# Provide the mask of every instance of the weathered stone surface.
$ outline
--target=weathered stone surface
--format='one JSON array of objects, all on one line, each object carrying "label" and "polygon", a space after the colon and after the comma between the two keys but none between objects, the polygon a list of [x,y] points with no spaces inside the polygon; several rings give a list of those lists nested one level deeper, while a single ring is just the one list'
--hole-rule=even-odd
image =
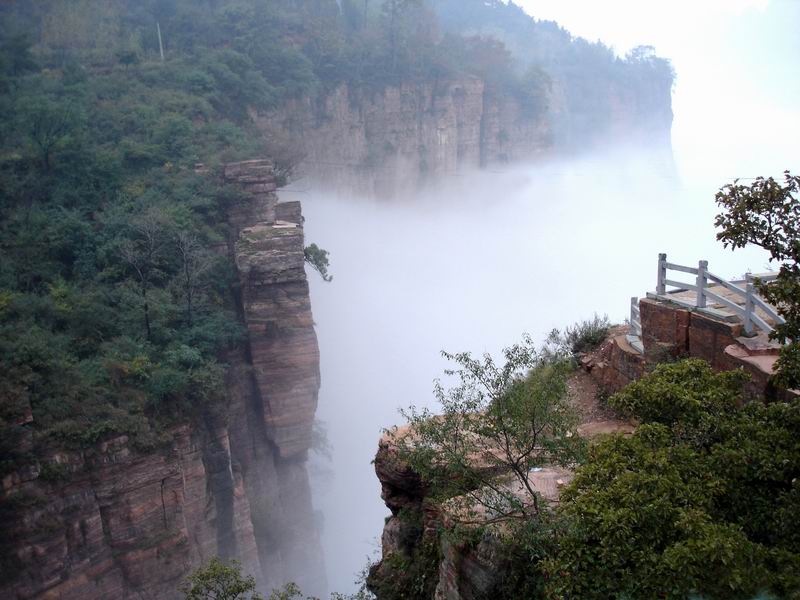
[{"label": "weathered stone surface", "polygon": [[737,337],[742,335],[742,325],[738,323],[731,323],[718,320],[693,310],[690,317],[690,324],[688,329],[689,341],[689,356],[696,358],[700,358],[707,361],[714,369],[721,370],[726,369],[726,360],[724,356],[725,348],[735,343]]},{"label": "weathered stone surface", "polygon": [[497,586],[501,583],[503,575],[499,553],[501,546],[500,540],[492,534],[485,534],[474,547],[468,548],[462,544],[457,544],[446,538],[442,539],[441,547],[442,559],[439,566],[439,578],[435,592],[434,600],[483,600],[491,597]]},{"label": "weathered stone surface", "polygon": [[378,91],[359,90],[342,85],[321,99],[306,98],[289,103],[278,111],[254,116],[270,140],[285,140],[300,147],[297,152],[305,157],[301,170],[325,184],[326,189],[346,192],[395,193],[417,187],[423,182],[491,164],[547,154],[552,144],[549,120],[543,116],[527,116],[515,98],[497,96],[488,91],[482,80],[475,78],[430,83],[408,83]]},{"label": "weathered stone surface", "polygon": [[[68,465],[69,473],[52,482],[37,476],[4,490],[2,501],[25,499],[12,521],[4,524],[4,544],[11,547],[20,567],[13,582],[0,587],[2,598],[58,598],[64,600],[102,598],[176,598],[178,585],[189,569],[216,554],[238,556],[250,572],[258,565],[247,500],[238,492],[242,483],[232,478],[226,430],[217,431],[218,440],[186,426],[173,430],[171,444],[156,452],[144,454],[133,450],[125,436],[109,440],[86,452],[56,453],[45,460]],[[226,501],[231,502],[224,530],[216,526]],[[208,449],[216,447],[216,456]]]},{"label": "weathered stone surface", "polygon": [[617,331],[602,344],[599,348],[583,359],[581,366],[590,373],[605,393],[610,394],[620,390],[643,375],[646,367],[645,357],[638,353],[627,341],[626,332]]},{"label": "weathered stone surface", "polygon": [[394,516],[402,509],[419,507],[427,491],[418,474],[406,463],[401,459],[391,437],[386,435],[380,440],[374,463],[375,471],[381,486],[381,497]]},{"label": "weathered stone surface", "polygon": [[667,359],[686,355],[689,351],[689,336],[688,332],[690,315],[689,311],[680,307],[648,299],[641,299],[639,304],[642,329],[642,339],[646,359],[651,364],[661,362]]},{"label": "weathered stone surface", "polygon": [[248,226],[252,226],[261,223],[273,223],[276,219],[277,196],[274,194],[277,188],[274,177],[272,163],[267,160],[253,160],[225,165],[223,172],[223,177],[227,182],[238,184],[243,195],[242,201],[232,204],[228,210],[228,219],[236,231]]}]

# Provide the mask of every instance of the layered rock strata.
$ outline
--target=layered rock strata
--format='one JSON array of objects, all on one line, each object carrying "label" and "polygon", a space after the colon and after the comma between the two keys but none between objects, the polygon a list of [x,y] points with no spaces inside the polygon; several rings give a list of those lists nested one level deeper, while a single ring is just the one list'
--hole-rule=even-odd
[{"label": "layered rock strata", "polygon": [[295,100],[274,113],[253,115],[268,140],[289,155],[303,157],[301,168],[312,180],[325,182],[326,191],[333,191],[393,194],[419,187],[423,182],[457,176],[467,170],[546,154],[552,147],[551,125],[547,115],[528,113],[516,98],[494,95],[479,78],[466,78],[461,80],[402,84],[375,92],[343,85],[323,97]]},{"label": "layered rock strata", "polygon": [[[403,461],[391,436],[383,436],[374,461],[376,474],[381,484],[381,496],[391,513],[385,524],[381,540],[382,560],[372,567],[367,583],[380,599],[396,580],[405,576],[410,564],[417,563],[416,568],[425,568],[431,572],[423,576],[417,575],[416,585],[425,585],[435,600],[481,600],[495,596],[498,588],[502,586],[504,570],[507,566],[502,539],[507,535],[503,523],[493,523],[479,507],[465,520],[459,517],[458,510],[447,504],[437,504],[428,498],[429,491],[414,471]],[[542,468],[532,475],[531,482],[550,504],[558,502],[561,487],[571,481],[573,475],[563,468]],[[511,478],[504,487],[525,503],[525,491]],[[469,541],[469,531],[477,532],[479,528],[481,532],[478,539]],[[478,521],[485,515],[489,524],[481,528]],[[458,523],[460,535],[449,534]]]},{"label": "layered rock strata", "polygon": [[17,600],[28,599],[92,600],[126,598],[167,600],[181,597],[178,587],[188,572],[214,556],[240,559],[244,571],[254,575],[263,591],[293,580],[314,594],[324,591],[324,572],[305,463],[319,387],[319,357],[303,265],[302,219],[299,204],[278,205],[270,162],[252,161],[226,167],[225,178],[242,188],[242,200],[230,207],[228,252],[239,268],[240,284],[232,292],[248,334],[247,341],[224,357],[228,365],[225,419],[210,413],[170,431],[162,448],[143,453],[122,435],[80,452],[54,451],[4,478],[0,492],[3,526],[0,597]]}]

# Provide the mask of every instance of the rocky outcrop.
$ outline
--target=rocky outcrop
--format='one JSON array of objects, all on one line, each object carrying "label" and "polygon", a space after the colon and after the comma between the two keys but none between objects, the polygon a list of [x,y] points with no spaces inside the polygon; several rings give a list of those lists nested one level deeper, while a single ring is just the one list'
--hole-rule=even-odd
[{"label": "rocky outcrop", "polygon": [[529,114],[516,98],[493,95],[479,78],[466,78],[461,80],[408,83],[378,91],[340,86],[325,96],[295,100],[273,113],[253,115],[268,142],[279,146],[283,152],[304,157],[301,169],[311,180],[324,181],[326,191],[340,191],[390,194],[419,187],[424,182],[456,175],[469,169],[544,155],[552,148],[550,121],[542,114]]},{"label": "rocky outcrop", "polygon": [[4,477],[0,498],[4,529],[0,549],[0,597],[14,599],[100,600],[110,598],[167,599],[180,597],[178,587],[189,571],[214,556],[239,559],[245,571],[254,575],[263,591],[293,580],[311,593],[321,593],[325,587],[321,551],[305,463],[319,387],[319,355],[303,266],[302,218],[298,204],[278,205],[271,165],[265,160],[227,166],[224,177],[242,188],[242,199],[229,208],[230,233],[227,250],[239,269],[240,283],[232,292],[248,334],[246,342],[227,353],[227,404],[222,414],[210,412],[165,433],[160,447],[150,450],[137,449],[126,436],[115,437],[83,451],[53,451],[29,466]]},{"label": "rocky outcrop", "polygon": [[634,87],[603,77],[593,83],[595,96],[602,98],[605,108],[600,111],[573,86],[568,89],[557,79],[553,80],[546,98],[547,107],[529,106],[516,95],[496,93],[477,77],[404,83],[377,89],[343,84],[319,95],[292,100],[273,112],[252,114],[268,145],[289,162],[300,160],[299,170],[309,183],[324,183],[325,193],[394,195],[473,170],[523,161],[535,162],[558,152],[572,153],[624,144],[647,149],[665,170],[672,173],[671,132],[672,118],[670,81],[653,80],[645,86],[646,76]]},{"label": "rocky outcrop", "polygon": [[[398,590],[413,589],[416,594],[441,600],[481,600],[493,597],[502,584],[508,557],[505,551],[507,532],[503,522],[493,522],[489,518],[482,528],[479,520],[486,514],[478,506],[465,521],[458,510],[447,502],[440,504],[428,497],[429,491],[415,471],[402,458],[396,445],[397,435],[405,435],[406,431],[398,430],[380,440],[374,463],[376,474],[381,484],[381,496],[391,513],[385,523],[381,541],[381,560],[371,568],[367,583],[377,598],[398,597]],[[553,467],[540,469],[531,476],[531,483],[550,504],[557,503],[561,487],[572,479],[572,474],[564,469]],[[525,491],[512,479],[502,486],[525,501]]]},{"label": "rocky outcrop", "polygon": [[736,318],[713,310],[693,309],[677,303],[649,298],[639,300],[642,353],[630,344],[628,326],[614,328],[608,338],[599,348],[582,358],[581,365],[597,382],[606,394],[617,392],[630,383],[637,380],[656,364],[690,357],[705,360],[717,371],[742,369],[751,376],[744,386],[745,399],[785,400],[799,396],[800,391],[778,388],[771,382],[781,345],[769,340],[764,332],[752,337],[744,337],[743,324]]}]

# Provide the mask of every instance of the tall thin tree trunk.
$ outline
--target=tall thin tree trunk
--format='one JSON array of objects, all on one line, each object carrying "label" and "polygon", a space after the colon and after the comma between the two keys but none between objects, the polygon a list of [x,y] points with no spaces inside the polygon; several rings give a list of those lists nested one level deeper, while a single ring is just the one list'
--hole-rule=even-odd
[{"label": "tall thin tree trunk", "polygon": [[189,326],[192,326],[193,322],[192,307],[192,285],[191,276],[188,265],[188,261],[184,260],[184,270],[186,285],[187,314],[187,318]]},{"label": "tall thin tree trunk", "polygon": [[151,328],[149,310],[149,304],[147,296],[147,289],[146,282],[142,281],[141,293],[143,300],[144,318],[146,334],[146,338],[149,342],[151,338]]}]

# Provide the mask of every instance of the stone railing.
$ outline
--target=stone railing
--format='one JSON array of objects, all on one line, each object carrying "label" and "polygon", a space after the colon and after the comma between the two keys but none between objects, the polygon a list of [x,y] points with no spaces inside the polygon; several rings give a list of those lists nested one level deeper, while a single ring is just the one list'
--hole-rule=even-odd
[{"label": "stone railing", "polygon": [[[781,324],[785,322],[773,306],[769,305],[756,291],[755,283],[772,281],[777,277],[777,273],[752,274],[747,272],[744,280],[728,281],[710,272],[707,261],[701,260],[696,268],[667,262],[667,254],[659,254],[657,286],[655,294],[648,293],[648,297],[660,300],[666,300],[688,308],[697,309],[724,320],[742,320],[745,335],[756,335],[755,327],[766,333],[772,332],[775,324]],[[669,278],[670,271],[695,275],[694,281],[690,283]],[[631,323],[634,330],[634,309],[632,300]],[[709,300],[715,307],[709,307]],[[667,287],[675,288],[668,292]],[[638,328],[641,335],[641,324]]]}]

